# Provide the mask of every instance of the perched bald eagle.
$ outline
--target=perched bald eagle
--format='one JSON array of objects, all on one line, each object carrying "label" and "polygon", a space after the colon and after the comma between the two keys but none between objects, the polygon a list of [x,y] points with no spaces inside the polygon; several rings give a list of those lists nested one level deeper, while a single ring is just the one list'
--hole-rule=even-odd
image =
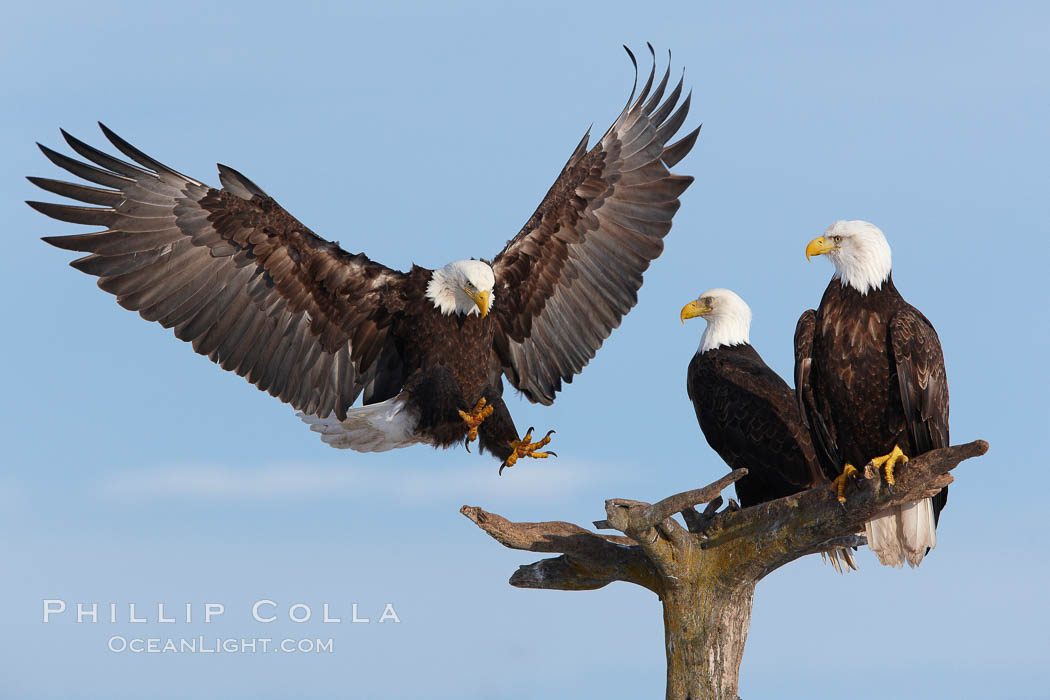
[{"label": "perched bald eagle", "polygon": [[[942,349],[936,331],[924,315],[900,297],[891,276],[891,249],[880,229],[865,221],[838,221],[807,245],[806,256],[827,255],[836,269],[817,310],[807,310],[798,321],[795,344],[796,393],[802,410],[813,430],[822,464],[827,472],[840,475],[836,478],[839,498],[844,501],[845,480],[856,471],[855,466],[870,462],[884,471],[887,482],[892,485],[894,466],[929,450],[949,446],[949,400]],[[947,499],[947,488],[931,499],[895,507],[865,525],[869,545],[884,565],[916,567],[936,542],[936,524]]]},{"label": "perched bald eagle", "polygon": [[[694,406],[698,423],[709,444],[732,469],[747,468],[749,473],[734,484],[741,506],[747,507],[793,494],[828,481],[817,458],[808,427],[800,414],[794,392],[782,378],[765,363],[749,341],[751,308],[732,290],[715,288],[705,292],[682,308],[680,316],[682,321],[700,316],[707,321],[699,346],[689,364],[687,374],[687,392]],[[851,548],[834,548],[825,552],[835,569],[856,568]]]},{"label": "perched bald eagle", "polygon": [[[433,270],[415,266],[407,273],[393,270],[315,235],[248,178],[219,164],[220,189],[214,189],[151,158],[102,125],[107,139],[134,163],[115,158],[63,132],[68,145],[91,165],[40,146],[52,163],[102,188],[30,177],[42,189],[97,207],[28,202],[37,210],[58,220],[105,227],[102,232],[44,238],[56,247],[89,253],[71,265],[99,278],[99,286],[146,319],[169,327],[199,353],[293,406],[334,447],[376,452],[423,442],[440,448],[474,440],[509,466],[522,457],[541,457],[551,434],[533,443],[531,429],[521,438],[502,399],[503,375],[532,402],[547,404],[584,367],[637,299],[643,272],[660,253],[682,193],[694,179],[667,171],[691,150],[700,128],[668,147],[687,115],[690,97],[681,102],[682,80],[664,97],[671,67],[654,89],[655,60],[647,82],[591,150],[584,136],[532,217],[491,263],[464,259]],[[362,393],[363,406],[350,408]]]}]

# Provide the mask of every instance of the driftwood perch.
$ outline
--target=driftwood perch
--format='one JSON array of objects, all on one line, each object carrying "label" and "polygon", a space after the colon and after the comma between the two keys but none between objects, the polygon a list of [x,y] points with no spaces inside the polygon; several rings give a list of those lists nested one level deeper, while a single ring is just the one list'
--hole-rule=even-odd
[{"label": "driftwood perch", "polygon": [[[932,495],[953,481],[949,472],[962,461],[986,453],[989,444],[980,440],[971,443],[935,450],[915,458],[899,469],[893,490],[871,474],[856,479],[847,490],[847,505],[841,505],[827,485],[745,509],[715,512],[721,501],[720,492],[747,473],[739,469],[704,488],[680,493],[653,504],[623,499],[610,499],[605,502],[606,519],[594,523],[598,529],[615,529],[624,535],[601,534],[566,522],[516,523],[477,507],[465,506],[460,511],[505,547],[561,555],[520,567],[508,581],[515,587],[566,590],[593,590],[619,580],[643,586],[657,594],[663,603],[667,665],[666,699],[671,700],[737,698],[739,668],[749,627],[755,584],[769,573],[801,556],[825,550],[830,544],[850,543],[868,520],[886,508]],[[671,517],[681,512],[687,527]],[[711,503],[702,515],[694,506]]]}]

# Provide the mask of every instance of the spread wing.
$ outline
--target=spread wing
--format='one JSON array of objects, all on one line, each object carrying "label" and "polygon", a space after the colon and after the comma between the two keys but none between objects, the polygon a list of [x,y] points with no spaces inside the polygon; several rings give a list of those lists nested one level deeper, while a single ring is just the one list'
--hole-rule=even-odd
[{"label": "spread wing", "polygon": [[586,150],[588,136],[581,141],[532,217],[493,262],[497,291],[493,314],[499,319],[495,347],[508,380],[532,401],[550,405],[557,391],[586,365],[606,338],[636,302],[644,271],[663,250],[663,238],[668,232],[681,195],[694,178],[670,174],[668,170],[688,153],[698,137],[699,127],[673,145],[664,146],[678,132],[689,110],[689,96],[675,109],[682,92],[682,81],[662,100],[668,81],[670,68],[650,95],[655,75],[655,54],[653,70],[636,101],[633,92],[623,112],[591,151]]},{"label": "spread wing", "polygon": [[77,269],[99,277],[98,286],[117,297],[118,304],[170,329],[199,353],[305,413],[325,417],[334,411],[342,418],[366,382],[376,379],[371,369],[385,344],[390,318],[398,304],[396,285],[404,276],[358,255],[352,255],[311,232],[251,181],[230,168],[219,166],[222,189],[215,189],[162,165],[100,125],[113,145],[138,165],[115,158],[62,132],[71,148],[95,166],[40,147],[52,163],[102,188],[41,178],[28,178],[45,191],[97,206],[75,206],[29,201],[30,206],[57,220],[106,227],[102,232],[44,238],[56,247],[90,253],[70,264]]},{"label": "spread wing", "polygon": [[808,309],[800,316],[794,336],[794,352],[795,356],[794,371],[795,393],[800,415],[805,428],[809,430],[819,461],[826,476],[833,479],[840,473],[842,464],[838,456],[837,449],[816,402],[811,370],[813,342],[816,323],[816,310]]},{"label": "spread wing", "polygon": [[919,453],[949,445],[949,399],[943,355],[939,339],[934,328],[922,313],[912,307],[906,307],[894,315],[890,325],[890,340],[908,432]]}]

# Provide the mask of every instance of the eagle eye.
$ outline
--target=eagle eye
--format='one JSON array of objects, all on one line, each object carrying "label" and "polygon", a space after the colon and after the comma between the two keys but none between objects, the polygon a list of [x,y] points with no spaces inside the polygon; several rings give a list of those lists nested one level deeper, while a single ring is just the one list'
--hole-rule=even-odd
[{"label": "eagle eye", "polygon": [[843,237],[840,235],[836,235],[832,237],[832,238],[835,243],[841,243]]}]

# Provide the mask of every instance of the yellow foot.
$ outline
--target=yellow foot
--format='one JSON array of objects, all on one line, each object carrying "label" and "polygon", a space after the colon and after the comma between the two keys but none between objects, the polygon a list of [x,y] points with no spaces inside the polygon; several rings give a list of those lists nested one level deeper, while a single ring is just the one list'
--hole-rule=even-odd
[{"label": "yellow foot", "polygon": [[843,472],[831,482],[831,488],[835,492],[839,502],[844,504],[846,501],[845,492],[849,477],[854,479],[858,471],[853,465],[846,463],[843,468]]},{"label": "yellow foot", "polygon": [[511,467],[516,463],[519,458],[525,457],[541,459],[551,456],[557,456],[556,452],[550,451],[544,452],[536,451],[547,445],[552,440],[550,436],[556,432],[551,430],[541,439],[535,443],[531,442],[534,428],[530,427],[524,437],[520,440],[515,440],[510,442],[512,452],[501,465],[499,472],[501,475],[504,468]]},{"label": "yellow foot", "polygon": [[494,410],[494,406],[487,406],[487,400],[483,397],[478,400],[473,410],[469,413],[461,410],[458,413],[468,427],[468,431],[464,445],[469,452],[469,443],[478,439],[478,428],[485,419],[491,415]]},{"label": "yellow foot", "polygon": [[909,459],[902,451],[898,445],[895,445],[893,449],[889,454],[879,457],[873,458],[870,463],[877,469],[883,469],[885,473],[885,480],[891,486],[895,485],[894,471],[897,465],[907,463]]}]

